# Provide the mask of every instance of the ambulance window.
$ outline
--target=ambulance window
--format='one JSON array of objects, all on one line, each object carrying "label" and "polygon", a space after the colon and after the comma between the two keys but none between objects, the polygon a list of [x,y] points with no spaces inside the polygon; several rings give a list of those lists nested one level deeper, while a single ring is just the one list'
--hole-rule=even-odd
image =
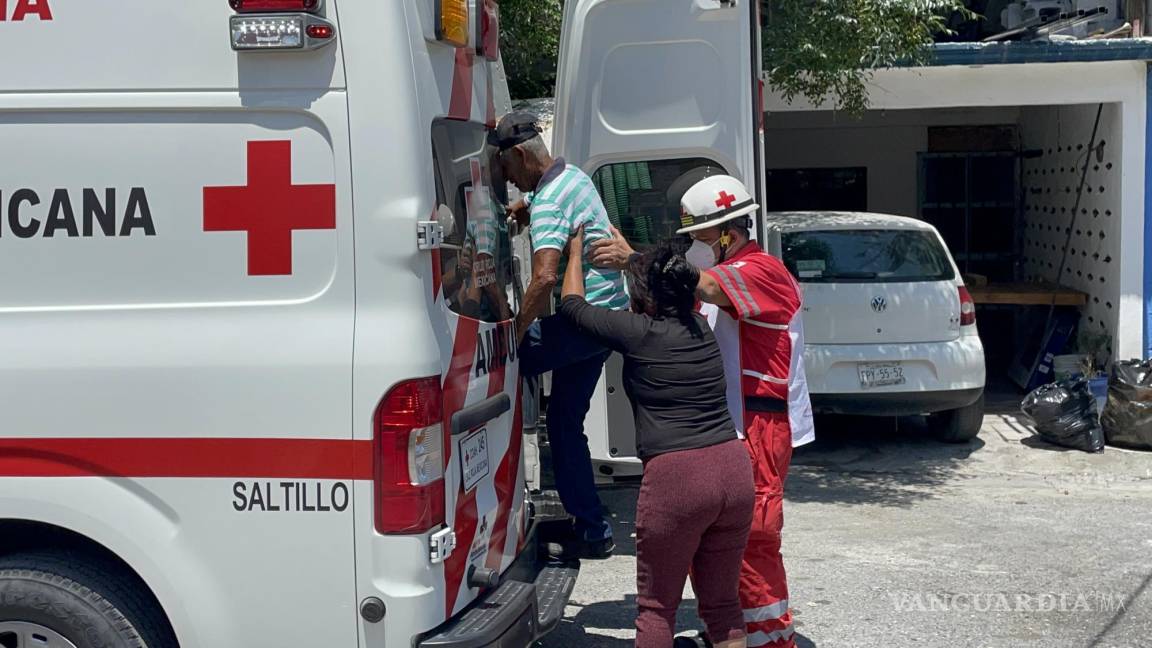
[{"label": "ambulance window", "polygon": [[486,128],[481,124],[454,120],[440,119],[431,125],[437,199],[437,217],[444,229],[444,241],[441,248],[442,282],[445,299],[452,310],[463,316],[487,322],[507,321],[512,317],[511,297],[512,273],[510,242],[504,212],[491,188],[490,164],[485,146]]},{"label": "ambulance window", "polygon": [[700,179],[709,175],[726,173],[722,166],[713,161],[702,158],[631,162],[609,164],[599,168],[592,177],[600,193],[612,223],[634,244],[644,245],[653,244],[675,236],[675,232],[680,226],[680,199],[687,190]]}]

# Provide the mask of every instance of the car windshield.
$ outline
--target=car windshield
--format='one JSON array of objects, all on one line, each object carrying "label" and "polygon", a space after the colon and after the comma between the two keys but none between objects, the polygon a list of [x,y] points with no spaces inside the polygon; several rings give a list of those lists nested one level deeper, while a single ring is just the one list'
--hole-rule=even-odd
[{"label": "car windshield", "polygon": [[942,281],[955,279],[955,273],[947,252],[933,233],[919,230],[829,230],[793,232],[782,234],[783,259],[790,272],[803,283],[858,283]]}]

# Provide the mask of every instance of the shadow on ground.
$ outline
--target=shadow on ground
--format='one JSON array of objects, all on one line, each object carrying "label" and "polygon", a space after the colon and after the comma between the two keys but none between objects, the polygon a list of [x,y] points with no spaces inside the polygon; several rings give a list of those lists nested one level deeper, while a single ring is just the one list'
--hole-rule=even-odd
[{"label": "shadow on ground", "polygon": [[[785,490],[786,501],[801,503],[813,502],[852,505],[867,504],[895,507],[911,507],[920,501],[936,498],[964,478],[958,472],[965,461],[985,445],[980,438],[964,444],[947,444],[934,439],[923,418],[893,419],[869,417],[820,417],[817,421],[817,440],[794,453]],[[618,555],[635,556],[635,512],[639,483],[625,483],[600,488],[601,499],[612,521]]]},{"label": "shadow on ground", "polygon": [[[567,616],[548,638],[548,645],[577,646],[583,648],[631,648],[635,640],[618,635],[634,632],[637,607],[635,595],[626,595],[623,600],[604,601],[582,606],[570,603],[569,610],[575,608],[576,612]],[[697,615],[695,600],[685,600],[678,611],[677,624],[677,633],[691,635],[704,630]],[[817,645],[810,639],[798,633],[796,637],[797,648],[813,648]]]},{"label": "shadow on ground", "polygon": [[851,504],[876,504],[885,506],[908,507],[919,501],[937,497],[941,489],[957,479],[960,466],[985,444],[979,438],[964,444],[945,444],[934,438],[924,418],[820,417],[817,421],[817,441],[795,450],[785,491],[787,501]]}]

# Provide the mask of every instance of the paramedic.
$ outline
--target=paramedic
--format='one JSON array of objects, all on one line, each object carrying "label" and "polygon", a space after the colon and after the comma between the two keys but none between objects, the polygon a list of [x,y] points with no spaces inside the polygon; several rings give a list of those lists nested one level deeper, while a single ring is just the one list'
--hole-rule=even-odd
[{"label": "paramedic", "polygon": [[[552,371],[552,388],[546,415],[556,486],[565,509],[575,518],[574,539],[564,552],[585,558],[606,558],[614,548],[611,526],[605,517],[596,488],[584,424],[592,396],[610,351],[598,342],[578,332],[565,317],[547,315],[558,277],[560,257],[573,233],[582,226],[589,241],[611,238],[609,218],[591,179],[578,168],[552,158],[539,135],[538,119],[527,112],[514,112],[506,115],[489,135],[502,176],[524,192],[529,212],[529,233],[533,249],[532,272],[516,322],[521,374],[529,377]],[[596,268],[588,263],[583,277],[589,303],[615,310],[626,309],[629,302],[622,271]]]},{"label": "paramedic", "polygon": [[[794,643],[785,572],[780,547],[783,518],[783,488],[793,448],[814,440],[812,416],[802,358],[801,294],[797,283],[779,260],[763,252],[750,238],[751,216],[759,208],[743,184],[730,176],[714,175],[695,183],[681,199],[681,229],[676,233],[691,235],[693,242],[687,256],[692,263],[703,270],[696,296],[720,309],[711,313],[727,376],[729,410],[752,458],[756,483],[756,510],[741,573],[741,598],[750,646],[793,647]],[[594,263],[621,266],[634,251],[617,235],[610,243],[595,244]]]},{"label": "paramedic", "polygon": [[741,565],[756,501],[751,463],[727,410],[725,374],[716,341],[705,317],[695,311],[696,289],[701,273],[668,243],[650,252],[634,265],[628,281],[633,313],[595,307],[586,302],[582,269],[583,237],[577,233],[570,244],[560,312],[578,328],[624,356],[623,381],[634,410],[637,453],[644,467],[636,514],[637,579],[637,648],[668,648],[673,645],[676,616],[690,569],[699,612],[713,645],[724,648],[743,648],[745,629],[739,594]]}]

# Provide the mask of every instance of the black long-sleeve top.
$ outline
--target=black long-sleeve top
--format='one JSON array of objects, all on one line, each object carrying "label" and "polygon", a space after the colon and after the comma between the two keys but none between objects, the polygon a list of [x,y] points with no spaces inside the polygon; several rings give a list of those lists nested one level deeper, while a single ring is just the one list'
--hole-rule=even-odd
[{"label": "black long-sleeve top", "polygon": [[727,408],[725,375],[719,348],[707,321],[702,316],[694,315],[694,326],[673,318],[654,317],[592,306],[579,296],[569,295],[562,300],[560,312],[574,323],[578,328],[624,356],[623,381],[634,411],[638,456],[643,460],[667,452],[707,447],[735,439],[736,433]]}]

